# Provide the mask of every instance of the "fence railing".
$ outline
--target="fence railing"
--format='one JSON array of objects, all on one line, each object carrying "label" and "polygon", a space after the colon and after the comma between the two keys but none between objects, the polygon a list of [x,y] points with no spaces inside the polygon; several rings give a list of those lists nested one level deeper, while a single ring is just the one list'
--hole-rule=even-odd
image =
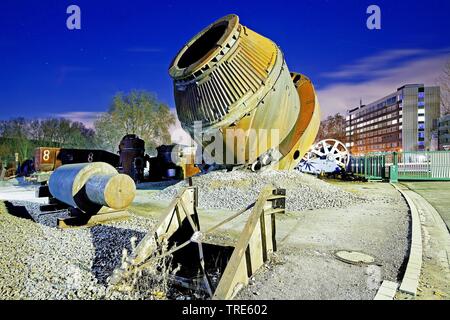
[{"label": "fence railing", "polygon": [[431,181],[436,180],[450,180],[450,151],[428,151],[418,152],[397,152],[375,153],[370,153],[364,156],[352,157],[348,169],[355,174],[363,177],[369,180],[389,180],[393,181],[402,180],[427,180]]}]

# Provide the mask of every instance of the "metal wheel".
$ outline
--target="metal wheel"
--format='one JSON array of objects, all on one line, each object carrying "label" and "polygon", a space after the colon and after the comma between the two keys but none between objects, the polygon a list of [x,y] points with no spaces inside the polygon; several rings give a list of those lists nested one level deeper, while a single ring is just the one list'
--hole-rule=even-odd
[{"label": "metal wheel", "polygon": [[326,139],[319,142],[312,147],[308,153],[304,156],[299,165],[300,171],[313,173],[332,172],[340,169],[338,168],[345,168],[349,165],[350,158],[348,150],[342,142],[334,139]]},{"label": "metal wheel", "polygon": [[306,157],[311,160],[316,158],[325,159],[329,161],[335,161],[338,165],[346,167],[349,163],[350,159],[348,150],[344,144],[340,141],[333,139],[326,139],[321,141],[314,145],[312,149],[307,153]]}]

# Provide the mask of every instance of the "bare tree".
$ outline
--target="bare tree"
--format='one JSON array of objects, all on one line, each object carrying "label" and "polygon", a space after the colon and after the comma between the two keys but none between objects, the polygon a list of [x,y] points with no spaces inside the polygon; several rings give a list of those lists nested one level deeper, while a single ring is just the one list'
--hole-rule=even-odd
[{"label": "bare tree", "polygon": [[106,113],[99,117],[95,123],[96,138],[100,147],[110,151],[117,151],[118,145],[122,137],[127,134],[135,134],[141,137],[146,143],[147,150],[165,143],[170,143],[170,138],[169,127],[175,123],[175,118],[168,106],[158,101],[154,94],[144,91],[132,91],[128,94],[118,93],[114,98],[110,110]]},{"label": "bare tree", "polygon": [[19,161],[22,161],[28,158],[32,151],[33,146],[29,138],[29,123],[26,119],[22,118],[18,118],[7,121],[3,121],[1,124],[1,136],[5,139],[4,143],[9,147],[8,149],[10,154],[6,155],[11,157],[14,153],[19,153]]},{"label": "bare tree", "polygon": [[328,117],[324,120],[321,121],[320,128],[318,134],[316,138],[316,142],[326,139],[335,139],[340,141],[345,142],[346,134],[345,128],[346,126],[346,121],[344,116],[339,113]]},{"label": "bare tree", "polygon": [[450,59],[445,65],[441,75],[438,80],[441,90],[441,115],[446,115],[450,114]]}]

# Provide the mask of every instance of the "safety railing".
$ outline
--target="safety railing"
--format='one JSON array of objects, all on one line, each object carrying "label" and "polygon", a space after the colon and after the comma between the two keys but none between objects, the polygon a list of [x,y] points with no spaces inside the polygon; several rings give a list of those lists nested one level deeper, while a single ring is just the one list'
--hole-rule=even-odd
[{"label": "safety railing", "polygon": [[349,166],[349,171],[356,175],[363,177],[368,180],[389,180],[394,182],[400,180],[412,180],[443,181],[450,180],[450,151],[408,151],[406,152],[398,152],[370,153],[364,156],[352,157]]}]

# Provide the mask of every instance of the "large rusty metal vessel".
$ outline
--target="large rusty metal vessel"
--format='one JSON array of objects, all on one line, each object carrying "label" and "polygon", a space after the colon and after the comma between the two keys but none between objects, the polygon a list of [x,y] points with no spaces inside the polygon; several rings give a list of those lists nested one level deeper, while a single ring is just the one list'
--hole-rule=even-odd
[{"label": "large rusty metal vessel", "polygon": [[[227,164],[247,165],[256,171],[266,166],[276,167],[283,170],[293,169],[314,142],[320,123],[320,107],[311,81],[303,75],[290,73],[281,50],[273,41],[240,24],[239,17],[235,15],[228,15],[218,20],[200,32],[183,47],[174,59],[169,70],[174,83],[174,93],[178,117],[182,126],[198,144],[206,148],[209,143],[201,138],[205,135],[215,135],[219,131],[223,142],[223,153],[233,154],[232,163],[225,157]],[[243,132],[243,140],[227,139],[227,134],[235,135],[237,131]],[[266,135],[265,142],[261,143],[261,135],[254,139],[254,133]],[[200,123],[201,137],[195,132]]]}]

